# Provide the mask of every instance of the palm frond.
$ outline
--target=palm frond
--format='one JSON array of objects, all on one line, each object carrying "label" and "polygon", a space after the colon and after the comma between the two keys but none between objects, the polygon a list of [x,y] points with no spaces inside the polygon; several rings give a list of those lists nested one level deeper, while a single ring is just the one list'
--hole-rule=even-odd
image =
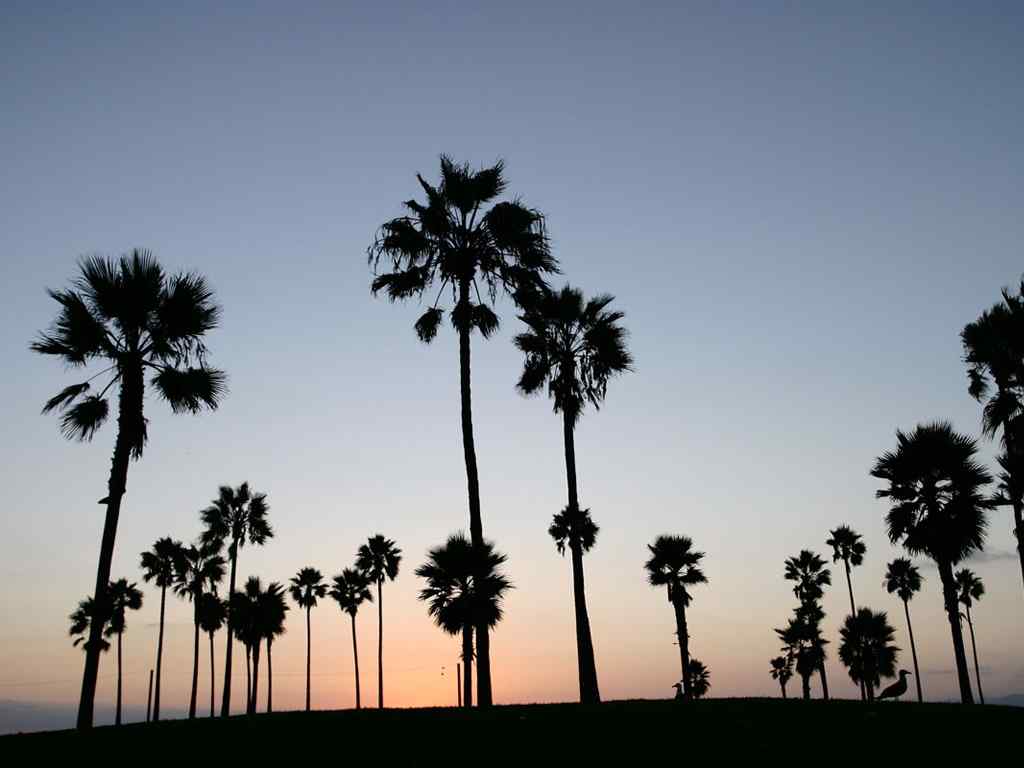
[{"label": "palm frond", "polygon": [[105,422],[109,414],[109,405],[107,400],[96,396],[88,396],[66,410],[61,419],[61,432],[68,439],[83,441],[90,441],[96,432]]},{"label": "palm frond", "polygon": [[169,403],[173,412],[178,413],[186,412],[197,413],[205,407],[215,411],[227,391],[227,378],[223,371],[207,368],[191,368],[179,369],[168,366],[159,370],[152,379],[152,383],[162,398]]}]

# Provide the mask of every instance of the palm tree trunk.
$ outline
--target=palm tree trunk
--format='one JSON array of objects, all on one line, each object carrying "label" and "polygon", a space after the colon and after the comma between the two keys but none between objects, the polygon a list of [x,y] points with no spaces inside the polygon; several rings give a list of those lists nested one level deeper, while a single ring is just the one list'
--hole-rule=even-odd
[{"label": "palm tree trunk", "polygon": [[267,636],[267,647],[267,713],[273,713],[272,702],[272,636]]},{"label": "palm tree trunk", "polygon": [[234,630],[230,603],[236,587],[236,574],[238,550],[238,542],[234,540],[230,548],[231,564],[228,599],[226,611],[227,615],[227,631],[224,682],[220,717],[230,717],[231,697],[232,651],[234,640]]},{"label": "palm tree trunk", "polygon": [[[1014,499],[1012,505],[1015,525],[1014,532],[1022,576],[1024,580],[1024,509],[1019,499]],[[1003,423],[1003,433],[1007,456],[1015,456],[1016,442],[1013,438],[1013,427],[1008,423]],[[1019,487],[1020,483],[1024,482],[1023,478],[1011,477],[1013,484]],[[1016,462],[1010,461],[1010,467],[1017,466]]]},{"label": "palm tree trunk", "polygon": [[251,675],[251,647],[246,644],[246,712],[248,712],[251,705],[252,696]]},{"label": "palm tree trunk", "polygon": [[581,703],[599,703],[600,699],[594,650],[586,601],[582,550],[576,530],[576,526],[579,509],[575,454],[574,429],[571,414],[563,410],[564,447],[567,475],[568,497],[571,525],[570,546],[572,563],[579,689]]},{"label": "palm tree trunk", "polygon": [[[856,611],[854,598],[852,590],[851,568],[848,559],[844,558],[844,564],[850,602],[851,612],[850,616],[856,616]],[[865,682],[862,680],[860,683],[860,690],[861,700],[864,701],[868,699],[866,692]]]},{"label": "palm tree trunk", "polygon": [[117,677],[116,708],[115,725],[121,726],[122,720],[122,640],[123,632],[117,633],[117,664],[118,668]]},{"label": "palm tree trunk", "polygon": [[801,674],[802,684],[802,698],[805,700],[810,700],[811,696],[810,685],[810,674]]},{"label": "palm tree trunk", "polygon": [[463,627],[462,640],[462,660],[465,673],[462,682],[462,706],[465,708],[472,708],[473,704],[473,635],[474,629],[472,624],[468,624]]},{"label": "palm tree trunk", "polygon": [[306,691],[305,710],[309,713],[311,706],[311,613],[311,605],[307,605],[306,610],[307,647],[306,672]]},{"label": "palm tree trunk", "polygon": [[108,493],[105,499],[106,507],[94,594],[94,614],[91,618],[89,637],[86,647],[82,686],[76,724],[77,730],[89,730],[93,726],[95,694],[99,668],[101,639],[104,623],[101,619],[107,602],[107,593],[122,498],[125,492],[133,438],[142,419],[144,391],[143,368],[139,365],[137,369],[126,366],[123,371],[119,402],[118,430],[108,483]]},{"label": "palm tree trunk", "polygon": [[971,638],[973,659],[975,668],[979,702],[983,704],[985,703],[980,676],[980,668],[977,654],[975,636],[970,606],[966,606],[966,614]]},{"label": "palm tree trunk", "polygon": [[196,715],[198,687],[199,661],[199,650],[200,630],[198,610],[199,596],[193,594],[194,602],[194,661],[189,711],[189,719],[195,719]]},{"label": "palm tree trunk", "polygon": [[355,686],[356,706],[357,710],[361,709],[361,694],[358,656],[356,627],[355,614],[350,615],[351,621],[352,639],[354,664]]},{"label": "palm tree trunk", "polygon": [[258,640],[254,645],[252,654],[253,658],[253,672],[251,694],[250,711],[251,715],[256,713],[258,697],[258,682],[259,664],[261,643]]},{"label": "palm tree trunk", "polygon": [[681,599],[676,598],[672,601],[675,613],[678,643],[680,655],[683,691],[686,699],[691,699],[690,682],[688,673],[689,661],[688,632],[684,606]]},{"label": "palm tree trunk", "polygon": [[159,624],[157,658],[156,665],[153,710],[153,715],[152,720],[155,722],[159,721],[160,716],[161,681],[162,671],[162,655],[165,620],[165,608],[166,594],[167,586],[161,587],[161,598]]},{"label": "palm tree trunk", "polygon": [[824,661],[823,659],[818,668],[822,689],[823,700],[827,701],[830,699],[827,679]]},{"label": "palm tree trunk", "polygon": [[922,690],[915,643],[909,611],[908,601],[904,600],[905,613],[908,627],[908,632],[911,645],[914,668],[914,676],[919,704],[923,702]]},{"label": "palm tree trunk", "polygon": [[871,682],[866,683],[866,694],[868,702],[874,702],[874,687]]},{"label": "palm tree trunk", "polygon": [[378,696],[378,709],[384,708],[383,689],[382,637],[383,630],[382,608],[382,583],[383,579],[378,579],[377,585],[378,597]]},{"label": "palm tree trunk", "polygon": [[958,681],[962,703],[973,705],[974,701],[969,679],[962,629],[960,624],[957,593],[951,564],[945,561],[937,563],[943,590],[944,604],[951,630]]},{"label": "palm tree trunk", "polygon": [[[461,423],[469,502],[471,542],[475,548],[483,548],[483,536],[478,471],[472,421],[470,328],[467,322],[459,330]],[[492,703],[492,692],[490,668],[489,629],[486,620],[476,624],[476,656],[478,677],[477,688],[479,707],[489,707]],[[468,311],[470,303],[470,282],[467,277],[459,280],[459,305]]]},{"label": "palm tree trunk", "polygon": [[210,688],[210,716],[212,719],[215,715],[215,690],[214,637],[214,632],[209,632],[210,644],[210,679],[211,683]]},{"label": "palm tree trunk", "polygon": [[780,685],[782,697],[784,700],[787,699],[786,687],[785,683],[780,681]]}]

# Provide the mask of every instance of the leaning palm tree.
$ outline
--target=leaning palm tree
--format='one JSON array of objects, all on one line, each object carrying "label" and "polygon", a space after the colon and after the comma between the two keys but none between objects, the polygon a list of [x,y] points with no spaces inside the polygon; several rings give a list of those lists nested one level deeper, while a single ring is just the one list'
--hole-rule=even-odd
[{"label": "leaning palm tree", "polygon": [[894,630],[889,624],[885,612],[876,612],[863,608],[846,618],[840,630],[841,641],[838,653],[840,661],[845,665],[853,682],[865,685],[868,701],[874,701],[875,690],[879,687],[882,677],[893,677],[896,673],[897,656],[900,649],[893,644]]},{"label": "leaning palm tree", "polygon": [[701,698],[707,694],[711,687],[710,676],[710,672],[704,663],[695,658],[691,658],[689,664],[688,670],[689,680],[689,688],[692,698],[697,699]]},{"label": "leaning palm tree", "polygon": [[267,712],[273,712],[272,699],[272,647],[275,639],[285,633],[285,615],[289,609],[285,597],[285,588],[279,582],[272,582],[261,595],[257,607],[259,621],[260,635],[266,640],[267,654]]},{"label": "leaning palm tree", "polygon": [[983,549],[988,511],[995,503],[983,493],[992,478],[976,459],[977,445],[975,440],[955,432],[948,422],[918,425],[910,434],[897,430],[897,449],[878,458],[870,474],[887,484],[876,495],[890,500],[890,508],[886,518],[889,538],[894,543],[901,543],[911,555],[927,555],[936,563],[942,584],[944,604],[950,626],[962,703],[973,703],[958,607],[958,595],[952,568],[973,552]]},{"label": "leaning palm tree", "polygon": [[[801,605],[807,610],[813,612],[820,611],[820,602],[824,593],[824,587],[831,584],[830,570],[825,567],[825,561],[817,554],[808,550],[802,550],[798,556],[789,558],[785,561],[784,577],[788,580],[795,582],[794,593]],[[824,662],[825,658],[823,647],[819,653],[821,662],[818,671],[822,686],[822,693],[825,700],[830,699]],[[820,623],[820,619],[815,624]]]},{"label": "leaning palm tree", "polygon": [[181,542],[164,536],[156,541],[151,550],[141,553],[140,563],[143,573],[143,580],[148,583],[152,582],[161,589],[159,624],[152,717],[153,722],[160,720],[161,683],[162,675],[162,657],[165,621],[166,592],[168,588],[174,586],[176,575],[180,569],[184,548]]},{"label": "leaning palm tree", "polygon": [[958,600],[965,608],[965,617],[968,623],[969,627],[979,700],[981,704],[985,703],[980,676],[980,669],[976,647],[975,635],[971,610],[973,604],[981,599],[985,592],[984,583],[973,571],[965,568],[955,573],[955,580],[958,592]]},{"label": "leaning palm tree", "polygon": [[[236,575],[239,550],[248,542],[254,545],[262,545],[274,535],[267,518],[269,510],[265,494],[251,491],[247,482],[243,482],[237,489],[221,485],[216,499],[200,513],[205,527],[201,540],[227,542],[230,564],[229,597],[236,593]],[[227,718],[230,714],[231,693],[232,639],[236,634],[231,613],[231,603],[229,599],[228,608],[228,628],[225,658],[224,684],[220,716]]]},{"label": "leaning palm tree", "polygon": [[[79,276],[68,290],[48,292],[61,307],[53,326],[31,345],[32,351],[57,357],[69,367],[82,368],[96,362],[103,370],[83,382],[68,386],[47,402],[42,411],[62,410],[61,429],[66,438],[90,441],[109,416],[108,391],[118,387],[117,433],[106,495],[99,503],[107,506],[95,584],[95,607],[104,610],[118,522],[130,461],[141,458],[148,434],[144,408],[147,371],[153,374],[149,383],[176,413],[215,409],[227,390],[224,373],[207,367],[204,337],[217,326],[221,312],[204,278],[196,273],[167,274],[147,250],[135,250],[117,260],[98,256],[84,258],[79,265]],[[93,622],[89,629],[96,634],[87,646],[77,724],[81,731],[92,727],[99,657],[99,622]],[[110,380],[96,391],[91,382],[106,375]]]},{"label": "leaning palm tree", "polygon": [[104,632],[105,637],[117,637],[117,684],[115,725],[120,725],[122,721],[122,689],[123,679],[122,656],[122,637],[126,627],[126,611],[131,610],[139,610],[142,606],[143,597],[135,583],[130,583],[124,578],[111,582],[108,586],[108,593],[110,601],[110,620]]},{"label": "leaning palm tree", "polygon": [[210,717],[215,717],[215,675],[214,652],[214,634],[225,626],[227,614],[227,606],[224,600],[220,599],[215,593],[207,592],[200,597],[199,604],[199,624],[201,629],[209,635],[210,664]]},{"label": "leaning palm tree", "polygon": [[770,660],[770,673],[772,678],[780,683],[782,699],[787,699],[786,686],[793,675],[793,657],[790,653],[785,655],[776,657]]},{"label": "leaning palm tree", "polygon": [[582,536],[574,529],[589,519],[589,513],[580,509],[577,485],[574,431],[587,403],[598,409],[605,398],[609,379],[631,368],[633,360],[626,347],[626,332],[620,323],[624,313],[607,308],[615,298],[603,294],[585,301],[581,291],[567,286],[557,292],[542,288],[520,317],[529,330],[515,337],[516,346],[525,354],[524,367],[517,386],[525,395],[531,395],[546,387],[556,413],[562,413],[564,448],[567,478],[568,505],[555,524],[567,527],[567,535],[556,541],[562,554],[568,541],[572,562],[580,701],[596,703],[600,700],[593,644],[585,595]]},{"label": "leaning palm tree", "polygon": [[318,604],[318,600],[326,596],[329,586],[324,582],[322,573],[317,569],[310,567],[306,567],[299,570],[297,574],[291,579],[289,591],[292,598],[306,613],[307,644],[306,663],[306,689],[305,710],[310,712],[311,670],[311,609]]},{"label": "leaning palm tree", "polygon": [[360,546],[356,555],[356,568],[365,575],[369,581],[376,584],[377,590],[378,620],[378,708],[384,708],[383,686],[383,612],[382,587],[385,579],[394,581],[398,574],[402,551],[396,546],[394,541],[386,538],[379,533],[368,539],[366,544]]},{"label": "leaning palm tree", "polygon": [[681,667],[684,698],[692,698],[688,673],[689,659],[689,637],[686,614],[691,598],[688,588],[708,581],[700,566],[704,553],[693,550],[693,541],[686,536],[660,535],[648,548],[651,555],[645,565],[650,586],[666,586],[668,600],[674,609]]},{"label": "leaning palm tree", "polygon": [[369,579],[365,574],[357,569],[346,568],[338,575],[334,577],[329,593],[330,597],[336,601],[341,611],[349,615],[351,622],[354,668],[356,709],[361,709],[361,695],[356,626],[356,617],[360,605],[364,602],[372,602],[373,598],[369,588]]},{"label": "leaning palm tree", "polygon": [[909,602],[916,593],[920,591],[922,583],[922,578],[917,567],[907,558],[897,558],[888,564],[884,584],[889,594],[896,594],[903,602],[911,647],[914,667],[914,675],[919,703],[923,702],[922,690],[915,643],[909,611]]},{"label": "leaning palm tree", "polygon": [[501,570],[507,556],[494,550],[493,544],[485,540],[483,548],[477,547],[460,532],[449,537],[445,544],[428,551],[428,560],[415,571],[416,575],[426,580],[426,586],[419,592],[419,599],[427,603],[428,612],[440,628],[452,636],[462,634],[462,659],[465,673],[463,679],[463,706],[469,708],[473,704],[472,681],[474,628],[484,624],[493,629],[502,617],[502,603],[505,593],[513,586]]},{"label": "leaning palm tree", "polygon": [[201,602],[204,595],[214,591],[225,575],[225,561],[221,555],[222,541],[212,540],[193,545],[182,550],[176,575],[175,591],[178,596],[192,601],[194,630],[193,669],[189,711],[189,720],[196,717],[199,669],[200,613]]},{"label": "leaning palm tree", "polygon": [[[478,472],[473,430],[471,396],[471,334],[476,329],[486,340],[497,328],[500,321],[483,296],[493,304],[499,293],[508,294],[521,306],[545,286],[544,275],[557,272],[557,260],[551,255],[542,214],[516,200],[496,202],[506,188],[503,162],[477,171],[441,156],[441,183],[435,186],[416,176],[427,198],[425,204],[412,199],[405,203],[407,213],[382,225],[367,253],[375,271],[372,293],[384,292],[392,301],[421,297],[426,291],[437,291],[437,298],[415,323],[416,336],[426,344],[434,339],[446,311],[437,302],[451,290],[450,318],[459,338],[460,393],[462,438],[467,479],[471,538],[475,546],[483,547],[483,532]],[[482,707],[492,702],[488,627],[477,627],[478,699]],[[378,273],[382,264],[391,272]]]}]

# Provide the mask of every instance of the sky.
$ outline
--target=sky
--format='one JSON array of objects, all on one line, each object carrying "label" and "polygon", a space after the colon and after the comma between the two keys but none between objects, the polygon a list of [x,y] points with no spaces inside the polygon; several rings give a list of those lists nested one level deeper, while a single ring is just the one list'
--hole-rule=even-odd
[{"label": "sky", "polygon": [[[83,658],[67,637],[67,614],[93,586],[114,430],[110,424],[90,444],[66,443],[41,403],[79,375],[27,349],[56,313],[44,290],[66,286],[81,255],[149,247],[169,270],[196,269],[207,275],[224,307],[223,325],[210,336],[211,361],[230,375],[230,394],[216,414],[173,416],[161,401],[148,400],[149,445],[130,471],[112,576],[139,580],[138,555],[162,535],[190,541],[200,533],[199,512],[224,484],[248,482],[268,495],[275,538],[240,554],[239,575],[284,581],[308,564],[331,576],[352,563],[357,545],[378,531],[396,540],[405,553],[398,581],[385,587],[385,701],[394,706],[454,704],[458,642],[431,625],[412,570],[449,534],[469,525],[459,427],[457,347],[449,327],[427,347],[411,331],[421,307],[371,298],[366,252],[377,228],[418,192],[415,173],[436,179],[441,152],[478,166],[505,159],[510,194],[543,211],[565,280],[589,293],[612,292],[625,314],[636,371],[612,382],[604,408],[584,415],[576,435],[580,495],[602,530],[585,564],[599,679],[604,698],[668,697],[679,673],[671,606],[644,579],[645,546],[661,533],[687,534],[703,552],[709,584],[696,589],[689,615],[692,654],[709,665],[714,696],[776,695],[767,667],[794,600],[782,561],[806,547],[825,555],[829,529],[845,522],[864,534],[868,557],[853,575],[857,603],[888,612],[910,667],[903,607],[880,586],[887,561],[902,553],[888,542],[870,468],[900,429],[940,417],[977,436],[981,409],[968,395],[958,331],[1022,275],[1024,12],[1017,3],[451,3],[63,3],[6,1],[0,11],[0,307],[3,503],[0,507],[0,705],[7,729],[72,722]],[[474,411],[485,533],[506,555],[514,587],[491,645],[496,702],[571,701],[577,693],[570,569],[545,532],[566,497],[561,429],[548,401],[515,392],[521,357],[510,342],[520,323],[508,301],[497,304],[503,330],[489,341],[474,339]],[[1024,692],[1024,601],[1008,511],[993,513],[986,552],[972,563],[988,590],[973,612],[987,698]],[[334,709],[354,703],[349,624],[333,603],[312,613],[313,706]],[[926,587],[911,605],[926,699],[949,699],[957,692],[936,570],[922,561]],[[154,665],[159,593],[150,587],[124,638],[127,718],[144,716],[148,670]],[[169,599],[163,709],[184,712],[191,676],[191,617],[186,603]],[[286,636],[274,646],[275,708],[299,707],[303,700],[304,627],[293,609]],[[858,694],[835,657],[839,625],[849,602],[838,568],[824,602],[832,695]],[[364,701],[375,704],[375,617],[371,608],[358,619]],[[109,720],[114,689],[113,656],[101,665],[97,711]],[[199,698],[209,700],[204,657]]]}]

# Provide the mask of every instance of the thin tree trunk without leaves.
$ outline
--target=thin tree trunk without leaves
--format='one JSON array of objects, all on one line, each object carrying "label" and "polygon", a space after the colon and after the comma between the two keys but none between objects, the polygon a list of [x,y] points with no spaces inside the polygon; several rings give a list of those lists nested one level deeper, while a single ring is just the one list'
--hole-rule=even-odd
[{"label": "thin tree trunk without leaves", "polygon": [[224,680],[221,710],[221,717],[230,717],[232,657],[232,649],[234,640],[233,623],[230,604],[231,596],[235,594],[238,547],[238,542],[234,540],[230,550],[231,564],[227,610],[227,633]]},{"label": "thin tree trunk without leaves", "polygon": [[252,695],[251,678],[251,649],[247,644],[246,649],[246,712],[248,712],[251,704]]},{"label": "thin tree trunk without leaves", "polygon": [[383,689],[382,639],[383,626],[382,611],[382,579],[378,579],[377,585],[378,597],[378,698],[378,709],[384,708]]},{"label": "thin tree trunk without leaves", "polygon": [[684,697],[688,700],[691,698],[690,683],[688,672],[689,661],[688,634],[687,623],[685,613],[685,607],[682,603],[682,599],[677,598],[672,600],[675,613],[678,643],[680,656]]},{"label": "thin tree trunk without leaves", "polygon": [[272,637],[268,636],[267,641],[267,713],[273,713],[272,702]]},{"label": "thin tree trunk without leaves", "polygon": [[157,657],[156,666],[153,711],[153,722],[159,721],[160,717],[161,684],[162,668],[162,656],[164,632],[165,620],[165,603],[167,586],[161,587],[161,598],[159,624]]},{"label": "thin tree trunk without leaves", "polygon": [[309,713],[311,706],[311,694],[310,690],[311,682],[311,606],[307,605],[306,610],[307,648],[306,671],[306,691],[305,710]]},{"label": "thin tree trunk without leaves", "polygon": [[919,704],[923,702],[923,698],[915,643],[909,611],[908,601],[904,600],[905,613],[908,627],[908,632],[911,645],[913,663],[914,667],[914,676]]},{"label": "thin tree trunk without leaves", "polygon": [[194,661],[189,711],[189,719],[195,719],[197,706],[199,663],[199,641],[200,637],[199,612],[199,597],[193,594],[194,602]]},{"label": "thin tree trunk without leaves", "polygon": [[810,674],[801,674],[802,686],[802,696],[804,700],[810,700],[811,696],[810,685]]},{"label": "thin tree trunk without leaves", "polygon": [[830,698],[824,662],[823,660],[818,668],[822,689],[823,700],[828,701]]},{"label": "thin tree trunk without leaves", "polygon": [[[851,608],[851,616],[856,616],[856,611],[854,598],[852,590],[851,568],[848,559],[844,558],[845,571]],[[862,679],[860,682],[860,693],[862,701],[869,699],[866,692],[865,682]]]},{"label": "thin tree trunk without leaves", "polygon": [[357,640],[355,614],[350,615],[351,621],[355,681],[356,708],[361,710],[361,697]]},{"label": "thin tree trunk without leaves", "polygon": [[787,698],[786,687],[785,683],[784,683],[780,681],[780,686],[781,690],[782,698],[785,699]]},{"label": "thin tree trunk without leaves", "polygon": [[[459,329],[461,423],[469,502],[471,543],[476,548],[483,548],[483,534],[478,471],[472,421],[470,330],[468,324]],[[489,627],[485,621],[476,624],[477,699],[479,707],[489,707],[492,703],[489,642]],[[470,302],[470,279],[464,278],[459,280],[459,305],[468,309]]]},{"label": "thin tree trunk without leaves", "polygon": [[579,506],[576,470],[574,431],[571,415],[565,410],[563,416],[565,460],[567,473],[568,499],[571,525],[570,546],[572,564],[579,690],[581,703],[600,703],[600,698],[593,643],[586,601],[582,550],[576,530],[576,524]]},{"label": "thin tree trunk without leaves", "polygon": [[251,689],[250,714],[255,714],[256,712],[258,697],[258,683],[259,663],[261,643],[257,641],[253,648],[252,657],[252,685]]},{"label": "thin tree trunk without leaves", "polygon": [[[1012,504],[1015,525],[1014,532],[1023,581],[1024,579],[1024,511],[1020,500],[1015,498]],[[1007,429],[1008,424],[1003,424],[1003,433],[1007,456],[1015,456],[1016,442],[1013,438],[1013,429]],[[1011,479],[1015,485],[1021,482],[1021,478],[1012,477]],[[1018,466],[1016,462],[1010,461],[1010,467]]]},{"label": "thin tree trunk without leaves", "polygon": [[958,681],[962,704],[973,704],[974,700],[970,684],[962,632],[959,615],[957,593],[952,571],[952,565],[947,562],[938,562],[938,566],[943,590],[944,603],[951,630]]},{"label": "thin tree trunk without leaves", "polygon": [[462,682],[462,706],[465,708],[472,708],[473,704],[473,635],[474,629],[472,625],[465,625],[463,628],[462,639],[462,661],[465,672]]},{"label": "thin tree trunk without leaves", "polygon": [[122,637],[123,633],[117,633],[117,667],[118,665],[117,678],[116,707],[115,725],[121,725],[122,721]]},{"label": "thin tree trunk without leaves", "polygon": [[970,606],[966,606],[966,616],[969,628],[971,638],[973,659],[975,668],[979,702],[983,704],[985,703],[980,676],[980,668],[977,654],[975,636]]},{"label": "thin tree trunk without leaves", "polygon": [[215,715],[215,691],[214,636],[212,630],[209,634],[210,640],[210,716],[212,719]]}]

